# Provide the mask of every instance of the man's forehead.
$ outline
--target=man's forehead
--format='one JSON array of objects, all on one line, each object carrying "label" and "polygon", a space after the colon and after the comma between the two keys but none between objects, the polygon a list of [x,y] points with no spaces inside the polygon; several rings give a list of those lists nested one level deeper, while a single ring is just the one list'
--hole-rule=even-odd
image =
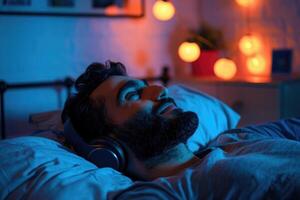
[{"label": "man's forehead", "polygon": [[131,77],[118,75],[113,75],[115,76],[111,76],[108,78],[103,82],[91,93],[91,97],[97,97],[101,96],[104,97],[108,95],[114,95],[114,93],[117,93],[121,87],[123,85],[127,82],[131,80],[135,80],[137,81],[140,79],[136,79]]}]

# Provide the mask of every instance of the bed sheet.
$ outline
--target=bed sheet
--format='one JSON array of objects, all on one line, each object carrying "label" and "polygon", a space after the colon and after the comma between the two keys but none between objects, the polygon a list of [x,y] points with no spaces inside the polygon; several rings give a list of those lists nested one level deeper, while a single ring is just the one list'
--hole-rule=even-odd
[{"label": "bed sheet", "polygon": [[1,188],[0,199],[124,199],[300,199],[300,142],[296,140],[300,132],[300,120],[296,119],[269,126],[258,126],[254,128],[238,129],[225,132],[217,137],[209,146],[210,152],[202,157],[200,161],[180,174],[172,177],[163,177],[147,182],[132,182],[129,178],[110,168],[97,169],[95,165],[79,157],[59,143],[48,139],[35,137],[25,137],[7,140],[0,142],[0,184]]},{"label": "bed sheet", "polygon": [[257,126],[252,126],[240,129],[236,129],[225,132],[207,146],[211,153],[206,154],[196,165],[186,170],[181,174],[177,176],[164,178],[160,178],[152,182],[138,182],[123,190],[109,193],[109,199],[254,199],[300,199],[300,118],[280,121]]},{"label": "bed sheet", "polygon": [[[258,149],[253,144],[243,148],[238,152],[229,153],[222,149],[216,148],[196,166],[188,169],[178,176],[165,178],[160,178],[152,182],[139,182],[134,184],[127,189],[116,192],[111,192],[108,199],[176,199],[180,200],[189,199],[251,199],[255,200],[260,199],[300,199],[300,166],[299,162],[300,158],[300,148],[295,148],[295,142],[290,142],[286,143],[282,141],[273,142],[269,141],[260,142],[260,148],[269,148],[263,153],[257,153]],[[285,149],[290,149],[286,153],[282,153],[280,149]]]}]

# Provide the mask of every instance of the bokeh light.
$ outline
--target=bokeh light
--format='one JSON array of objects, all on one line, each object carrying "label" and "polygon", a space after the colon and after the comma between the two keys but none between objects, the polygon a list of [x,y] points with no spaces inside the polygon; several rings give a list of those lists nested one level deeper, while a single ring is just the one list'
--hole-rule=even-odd
[{"label": "bokeh light", "polygon": [[241,38],[239,42],[239,48],[243,54],[248,56],[251,55],[252,55],[260,51],[261,47],[261,43],[259,39],[255,36],[251,35],[246,35]]},{"label": "bokeh light", "polygon": [[200,48],[197,43],[191,42],[184,42],[179,46],[178,53],[179,55],[182,60],[186,62],[191,62],[195,61],[199,58],[200,54]]},{"label": "bokeh light", "polygon": [[237,3],[241,6],[246,7],[253,6],[255,4],[256,0],[236,0]]},{"label": "bokeh light", "polygon": [[214,72],[217,77],[227,80],[231,79],[235,76],[237,71],[237,67],[235,63],[230,59],[225,58],[221,58],[217,60],[214,65]]},{"label": "bokeh light", "polygon": [[166,21],[170,19],[174,16],[175,12],[175,8],[172,3],[168,1],[158,0],[157,0],[153,6],[152,11],[153,11],[153,15],[158,19],[164,21]]},{"label": "bokeh light", "polygon": [[247,59],[247,68],[249,72],[253,75],[263,75],[265,73],[266,69],[266,62],[265,58],[261,55],[256,55]]}]

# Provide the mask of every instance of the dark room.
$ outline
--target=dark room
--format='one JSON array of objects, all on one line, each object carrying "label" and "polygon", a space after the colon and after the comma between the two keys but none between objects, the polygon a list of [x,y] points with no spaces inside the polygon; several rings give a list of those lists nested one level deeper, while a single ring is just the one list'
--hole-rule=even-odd
[{"label": "dark room", "polygon": [[0,200],[33,199],[62,199],[221,199],[300,199],[300,0],[0,0]]}]

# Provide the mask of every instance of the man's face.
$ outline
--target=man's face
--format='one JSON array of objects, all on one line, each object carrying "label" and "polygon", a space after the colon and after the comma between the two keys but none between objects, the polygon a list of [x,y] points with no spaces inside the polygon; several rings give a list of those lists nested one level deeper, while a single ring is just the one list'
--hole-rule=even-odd
[{"label": "man's face", "polygon": [[94,90],[91,95],[91,98],[95,99],[100,98],[104,98],[105,104],[106,109],[109,117],[113,124],[117,125],[121,125],[125,122],[130,119],[138,112],[142,112],[150,114],[159,114],[166,117],[172,117],[173,112],[178,112],[179,108],[176,107],[175,103],[171,101],[165,102],[165,104],[161,104],[159,100],[167,98],[168,96],[166,88],[157,85],[153,85],[149,86],[146,82],[140,80],[125,76],[111,76]]},{"label": "man's face", "polygon": [[156,85],[149,85],[145,82],[125,76],[111,76],[95,89],[92,93],[90,97],[95,100],[100,98],[104,99],[104,103],[107,111],[107,116],[115,128],[118,133],[117,137],[129,146],[139,159],[143,159],[144,160],[160,154],[181,142],[185,142],[190,135],[196,130],[198,123],[198,119],[195,113],[189,112],[184,112],[176,106],[175,102],[170,98],[168,96],[166,88]]}]

